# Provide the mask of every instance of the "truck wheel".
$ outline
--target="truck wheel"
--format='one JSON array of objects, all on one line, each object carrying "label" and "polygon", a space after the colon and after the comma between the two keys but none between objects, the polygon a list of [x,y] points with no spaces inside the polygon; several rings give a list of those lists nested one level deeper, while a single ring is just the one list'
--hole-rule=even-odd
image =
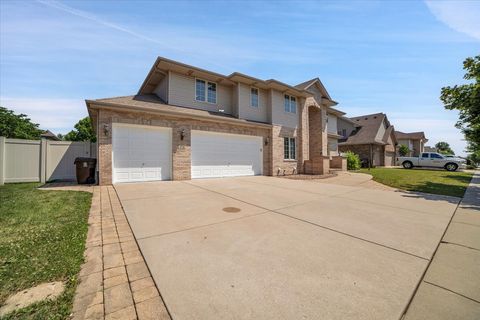
[{"label": "truck wheel", "polygon": [[457,170],[458,169],[458,165],[454,163],[448,163],[445,165],[445,169],[448,171],[452,171],[452,172]]},{"label": "truck wheel", "polygon": [[406,161],[402,163],[402,164],[405,169],[409,169],[413,168],[413,163],[409,161]]}]

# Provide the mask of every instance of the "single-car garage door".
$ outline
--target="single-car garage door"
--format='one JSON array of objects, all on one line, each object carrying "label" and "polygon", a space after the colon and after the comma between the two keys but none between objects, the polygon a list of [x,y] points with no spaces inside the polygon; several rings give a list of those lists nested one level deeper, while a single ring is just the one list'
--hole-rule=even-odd
[{"label": "single-car garage door", "polygon": [[113,183],[164,180],[169,180],[171,177],[171,161],[172,157],[171,144],[171,129],[161,127],[121,124],[114,123],[112,133],[112,144]]},{"label": "single-car garage door", "polygon": [[192,178],[227,177],[257,175],[261,175],[263,170],[263,154],[262,137],[256,136],[229,134],[200,131],[192,131],[191,140],[191,172]]}]

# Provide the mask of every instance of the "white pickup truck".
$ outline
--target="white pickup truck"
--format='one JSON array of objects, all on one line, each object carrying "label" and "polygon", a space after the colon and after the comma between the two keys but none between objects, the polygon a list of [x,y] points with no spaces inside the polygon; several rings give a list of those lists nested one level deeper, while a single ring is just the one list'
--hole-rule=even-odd
[{"label": "white pickup truck", "polygon": [[466,168],[466,161],[460,158],[450,157],[444,157],[443,155],[436,153],[428,153],[423,153],[418,157],[397,157],[397,165],[402,165],[406,169],[410,169],[414,167],[430,167],[443,168],[449,171],[455,171],[459,168]]}]

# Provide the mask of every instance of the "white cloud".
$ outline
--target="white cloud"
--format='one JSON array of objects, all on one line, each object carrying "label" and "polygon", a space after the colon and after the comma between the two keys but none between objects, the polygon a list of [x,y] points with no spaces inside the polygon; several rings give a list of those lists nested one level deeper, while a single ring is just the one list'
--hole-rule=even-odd
[{"label": "white cloud", "polygon": [[425,3],[433,15],[440,21],[452,29],[470,36],[480,41],[480,1],[437,1],[427,0]]},{"label": "white cloud", "polygon": [[0,97],[0,105],[14,111],[17,114],[24,113],[35,123],[39,123],[41,129],[48,129],[55,133],[65,133],[73,129],[73,126],[82,118],[88,115],[87,109],[84,100],[78,99],[58,99],[36,98],[22,98]]}]

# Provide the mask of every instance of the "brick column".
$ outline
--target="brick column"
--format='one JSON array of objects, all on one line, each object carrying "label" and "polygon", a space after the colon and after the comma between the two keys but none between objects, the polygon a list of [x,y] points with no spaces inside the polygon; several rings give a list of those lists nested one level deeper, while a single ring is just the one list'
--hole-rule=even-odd
[{"label": "brick column", "polygon": [[191,130],[190,126],[180,125],[175,125],[172,129],[172,180],[191,180]]}]

